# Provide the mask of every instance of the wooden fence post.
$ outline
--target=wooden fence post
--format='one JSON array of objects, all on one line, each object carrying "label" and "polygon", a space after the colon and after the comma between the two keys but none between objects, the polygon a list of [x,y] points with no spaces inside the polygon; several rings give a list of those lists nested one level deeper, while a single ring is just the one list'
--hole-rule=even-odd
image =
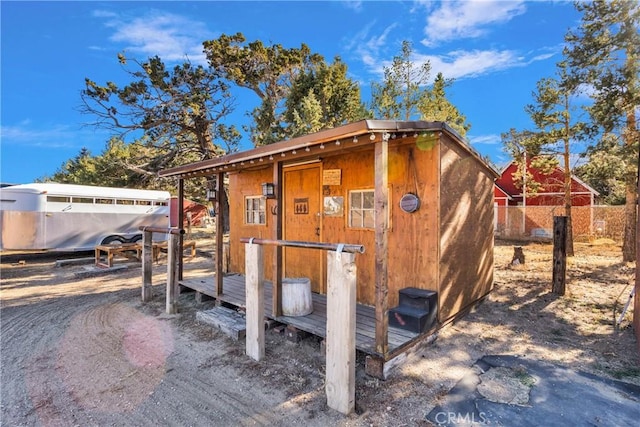
[{"label": "wooden fence post", "polygon": [[169,234],[169,242],[167,250],[167,279],[166,302],[166,310],[167,314],[175,314],[179,311],[177,305],[179,294],[179,281],[178,277],[179,273],[179,244],[181,235],[175,234]]},{"label": "wooden fence post", "polygon": [[246,354],[254,360],[259,361],[263,359],[265,354],[265,337],[264,314],[264,281],[263,248],[261,244],[245,243],[246,304]]},{"label": "wooden fence post", "polygon": [[149,231],[144,231],[143,234],[142,261],[142,302],[147,302],[151,300],[153,295],[152,290],[152,279],[153,259],[152,236],[153,233]]},{"label": "wooden fence post", "polygon": [[554,232],[553,265],[552,288],[552,292],[558,295],[565,295],[566,285],[566,246],[567,224],[567,216],[554,216]]},{"label": "wooden fence post", "polygon": [[326,393],[328,406],[344,414],[350,414],[355,409],[355,375],[356,353],[355,341],[356,329],[356,281],[357,273],[354,253],[327,251],[327,316],[326,359]]}]

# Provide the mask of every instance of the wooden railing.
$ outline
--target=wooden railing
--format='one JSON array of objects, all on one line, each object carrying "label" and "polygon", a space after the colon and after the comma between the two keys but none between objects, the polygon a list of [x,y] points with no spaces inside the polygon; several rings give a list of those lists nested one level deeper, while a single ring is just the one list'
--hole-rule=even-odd
[{"label": "wooden railing", "polygon": [[263,245],[270,245],[327,250],[327,314],[326,337],[326,375],[325,388],[328,406],[344,414],[351,413],[355,407],[356,323],[356,308],[357,270],[355,262],[355,253],[364,253],[364,246],[358,245],[259,239],[255,238],[241,238],[241,242],[245,243],[246,307],[246,354],[258,362],[265,356],[264,302],[264,278]]},{"label": "wooden railing", "polygon": [[179,295],[179,272],[178,261],[180,236],[184,234],[186,230],[179,228],[162,228],[146,226],[142,226],[139,228],[143,233],[142,256],[142,302],[150,301],[152,297],[152,272],[153,250],[153,233],[169,234],[167,250],[167,279],[166,302],[166,310],[167,314],[173,314],[177,313],[177,302]]}]

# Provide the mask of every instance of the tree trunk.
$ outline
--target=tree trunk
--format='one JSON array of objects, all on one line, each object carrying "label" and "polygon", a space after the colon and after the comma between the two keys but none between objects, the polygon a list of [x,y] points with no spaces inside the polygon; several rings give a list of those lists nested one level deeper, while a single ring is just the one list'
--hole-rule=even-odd
[{"label": "tree trunk", "polygon": [[[635,161],[635,155],[634,160],[630,161],[631,165],[627,168],[626,187],[625,218],[624,237],[622,251],[624,262],[633,262],[636,258],[636,232],[637,210],[637,204],[638,196],[637,189],[638,169],[639,165]],[[626,131],[624,135],[625,145],[633,150],[638,133],[636,128],[635,113],[634,108],[627,112],[627,122]]]},{"label": "tree trunk", "polygon": [[623,262],[631,262],[635,261],[636,237],[637,204],[637,199],[636,188],[634,184],[627,182],[626,187],[625,219],[623,247],[622,245]]},{"label": "tree trunk", "polygon": [[[564,192],[565,214],[567,216],[566,233],[566,243],[565,247],[566,255],[570,257],[574,256],[573,234],[572,225],[572,204],[571,185],[572,177],[571,177],[569,136],[570,132],[570,125],[569,121],[565,121],[565,127],[564,150],[563,156],[564,164]],[[565,107],[568,112],[569,109],[568,96],[565,101]]]},{"label": "tree trunk", "polygon": [[567,222],[566,227],[566,244],[565,248],[566,256],[573,257],[574,255],[573,235],[572,222],[571,206],[569,205],[566,209]]}]

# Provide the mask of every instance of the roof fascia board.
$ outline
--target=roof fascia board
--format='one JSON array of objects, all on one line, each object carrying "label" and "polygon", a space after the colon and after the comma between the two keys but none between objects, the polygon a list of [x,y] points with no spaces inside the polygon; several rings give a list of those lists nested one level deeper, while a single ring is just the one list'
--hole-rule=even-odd
[{"label": "roof fascia board", "polygon": [[[297,137],[292,139],[239,152],[229,154],[216,158],[167,169],[159,172],[159,177],[186,176],[201,176],[203,172],[208,169],[223,167],[248,161],[262,159],[281,154],[287,151],[300,150],[338,140],[368,134],[391,132],[445,131],[471,154],[493,174],[499,176],[498,172],[480,157],[478,153],[463,140],[458,133],[443,122],[411,121],[376,120],[362,120],[350,124]],[[370,139],[364,143],[372,143]]]}]

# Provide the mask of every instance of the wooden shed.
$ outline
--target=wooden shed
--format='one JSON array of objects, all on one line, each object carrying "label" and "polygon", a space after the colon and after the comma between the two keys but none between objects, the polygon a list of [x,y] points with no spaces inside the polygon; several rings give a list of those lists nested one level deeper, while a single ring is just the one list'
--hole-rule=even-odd
[{"label": "wooden shed", "polygon": [[[368,353],[367,372],[384,377],[385,364],[486,296],[493,287],[493,188],[498,174],[450,127],[440,122],[364,120],[336,128],[217,158],[162,171],[161,176],[178,178],[181,187],[182,180],[200,176],[216,177],[218,184],[217,204],[226,203],[221,185],[228,177],[230,272],[236,275],[224,275],[219,260],[209,289],[183,278],[182,284],[223,300],[235,282],[242,282],[245,265],[243,238],[356,244],[365,246],[365,253],[357,255],[358,349]],[[323,328],[308,320],[282,317],[281,282],[284,277],[309,278],[314,296],[314,316],[322,316],[322,297],[326,292],[326,260],[324,252],[310,249],[270,246],[264,252],[265,279],[270,282],[266,316],[320,334]],[[393,311],[402,303],[400,293],[409,292],[409,302],[421,290],[429,291],[433,322],[419,330],[408,330],[398,323]],[[218,261],[221,257],[222,233],[218,230]]]}]

